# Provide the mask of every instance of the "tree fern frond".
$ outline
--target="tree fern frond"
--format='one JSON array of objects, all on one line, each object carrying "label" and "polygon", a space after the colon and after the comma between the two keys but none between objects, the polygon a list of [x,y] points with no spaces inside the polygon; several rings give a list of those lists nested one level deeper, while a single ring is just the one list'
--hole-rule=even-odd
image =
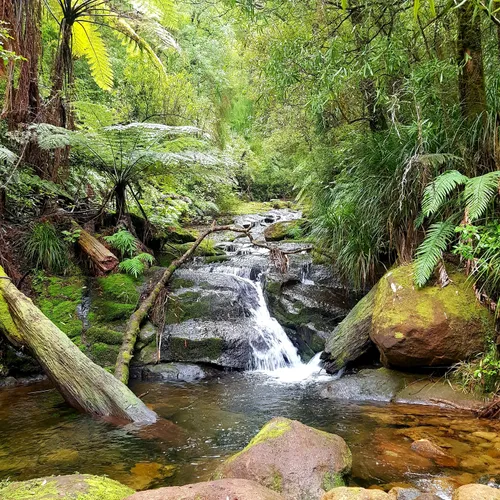
[{"label": "tree fern frond", "polygon": [[72,133],[68,130],[64,128],[45,123],[41,123],[39,124],[34,124],[29,126],[29,130],[34,136],[37,141],[40,148],[46,150],[56,149],[65,147],[71,145]]},{"label": "tree fern frond", "polygon": [[15,163],[18,158],[18,156],[13,152],[9,149],[5,147],[0,145],[0,162],[3,162],[9,165],[11,165]]},{"label": "tree fern frond", "polygon": [[468,180],[465,185],[465,191],[466,207],[470,220],[473,221],[477,219],[483,215],[487,209],[489,204],[494,196],[498,192],[500,177],[500,171],[495,171]]},{"label": "tree fern frond", "polygon": [[73,52],[78,56],[84,56],[88,61],[92,77],[100,88],[104,90],[111,90],[113,83],[113,71],[111,65],[110,58],[100,33],[92,23],[91,18],[83,18],[74,24],[72,33],[73,41]]},{"label": "tree fern frond", "polygon": [[468,181],[468,177],[455,170],[450,170],[440,175],[430,184],[425,189],[422,202],[422,212],[425,217],[435,214],[443,204],[450,193],[458,186],[464,184]]},{"label": "tree fern frond", "polygon": [[417,250],[414,268],[414,282],[419,287],[423,287],[432,275],[443,254],[455,233],[455,225],[449,220],[437,223],[431,225],[424,240]]}]

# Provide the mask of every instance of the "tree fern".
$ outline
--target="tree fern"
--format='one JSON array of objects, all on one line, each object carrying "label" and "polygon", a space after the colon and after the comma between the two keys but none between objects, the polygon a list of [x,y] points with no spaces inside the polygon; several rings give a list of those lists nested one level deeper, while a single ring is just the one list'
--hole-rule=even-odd
[{"label": "tree fern", "polygon": [[437,223],[431,225],[424,240],[417,250],[416,255],[414,271],[414,282],[419,287],[424,286],[432,275],[443,254],[455,233],[455,224],[449,220]]},{"label": "tree fern", "polygon": [[451,170],[446,172],[439,176],[430,184],[425,188],[422,204],[422,212],[425,217],[435,214],[443,204],[448,196],[457,186],[465,184],[468,180],[468,177],[455,170]]},{"label": "tree fern", "polygon": [[15,163],[18,158],[16,154],[9,149],[5,147],[0,145],[0,162],[2,162],[8,165],[11,165]]},{"label": "tree fern", "polygon": [[111,65],[109,54],[104,43],[101,35],[95,26],[91,23],[92,19],[85,17],[73,25],[73,43],[72,48],[75,55],[84,57],[87,59],[91,72],[92,77],[100,88],[104,90],[111,90],[113,82],[113,71]]},{"label": "tree fern", "polygon": [[497,194],[499,187],[500,175],[500,171],[495,171],[468,180],[465,185],[465,189],[466,209],[470,220],[472,221],[476,220],[484,214],[493,197]]}]

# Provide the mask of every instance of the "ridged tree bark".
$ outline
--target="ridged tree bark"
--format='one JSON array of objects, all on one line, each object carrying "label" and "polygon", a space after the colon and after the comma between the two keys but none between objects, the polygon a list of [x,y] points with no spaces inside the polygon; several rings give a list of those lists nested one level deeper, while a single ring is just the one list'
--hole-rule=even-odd
[{"label": "ridged tree bark", "polygon": [[19,291],[0,267],[0,330],[12,344],[26,347],[34,356],[68,403],[79,410],[95,416],[124,421],[146,424],[155,423],[157,415],[151,410],[123,384],[109,373],[86,357],[75,344],[34,305],[31,300]]}]

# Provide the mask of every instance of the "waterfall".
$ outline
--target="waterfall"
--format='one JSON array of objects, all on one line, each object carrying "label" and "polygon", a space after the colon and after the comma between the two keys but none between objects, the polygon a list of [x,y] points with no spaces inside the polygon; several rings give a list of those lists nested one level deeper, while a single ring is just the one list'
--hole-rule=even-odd
[{"label": "waterfall", "polygon": [[278,321],[271,316],[263,292],[263,273],[258,269],[247,267],[233,267],[221,265],[205,266],[204,270],[213,273],[223,274],[232,276],[237,281],[243,301],[249,314],[254,321],[258,337],[249,341],[252,349],[252,359],[248,368],[251,371],[264,373],[282,382],[297,382],[304,381],[318,375],[321,371],[320,352],[308,363],[303,363],[299,356],[295,347]]}]

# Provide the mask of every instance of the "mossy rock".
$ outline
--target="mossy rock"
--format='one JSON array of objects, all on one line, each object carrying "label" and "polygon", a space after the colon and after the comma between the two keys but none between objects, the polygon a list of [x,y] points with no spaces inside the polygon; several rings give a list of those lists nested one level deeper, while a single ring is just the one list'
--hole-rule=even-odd
[{"label": "mossy rock", "polygon": [[37,303],[40,309],[52,322],[72,339],[78,337],[82,332],[83,325],[77,313],[77,309],[81,302],[85,288],[85,282],[83,276],[58,277],[47,277],[35,287],[40,296]]},{"label": "mossy rock", "polygon": [[136,305],[140,295],[138,289],[142,284],[142,281],[126,274],[118,273],[102,277],[97,279],[97,283],[103,296],[108,300],[114,300],[124,304],[131,304]]},{"label": "mossy rock", "polygon": [[104,326],[93,326],[88,329],[85,334],[87,341],[92,343],[99,342],[112,345],[122,345],[123,333]]},{"label": "mossy rock", "polygon": [[305,219],[297,219],[290,221],[284,221],[275,223],[267,227],[264,232],[265,241],[275,241],[304,239],[305,227],[306,223]]},{"label": "mossy rock", "polygon": [[493,339],[495,332],[493,315],[477,301],[471,285],[463,274],[453,268],[449,269],[451,282],[447,287],[429,286],[417,290],[413,283],[413,265],[409,265],[396,268],[388,272],[378,283],[375,297],[370,337],[380,351],[382,363],[386,366],[406,368],[412,367],[447,366],[469,359],[485,351],[487,341]]},{"label": "mossy rock", "polygon": [[93,300],[92,311],[89,315],[89,320],[91,324],[114,323],[112,322],[126,321],[136,309],[136,305],[134,304],[120,303],[98,299],[94,301]]},{"label": "mossy rock", "polygon": [[90,356],[94,362],[104,367],[114,365],[116,361],[119,349],[119,345],[109,345],[105,343],[101,342],[96,342],[91,345],[89,352]]},{"label": "mossy rock", "polygon": [[134,490],[114,480],[104,477],[76,474],[65,476],[55,476],[20,482],[0,482],[0,498],[3,500],[56,500],[122,500],[134,493]]},{"label": "mossy rock", "polygon": [[351,453],[346,443],[341,437],[312,428],[293,420],[282,418],[275,418],[265,425],[243,450],[225,461],[216,473],[218,478],[239,478],[253,480],[268,488],[283,494],[284,498],[320,498],[331,485],[343,484],[343,477],[350,472],[352,461]]},{"label": "mossy rock", "polygon": [[174,324],[189,320],[190,319],[206,318],[210,314],[211,306],[210,296],[194,291],[187,291],[176,296],[171,296],[169,304],[166,313],[165,320],[165,324]]},{"label": "mossy rock", "polygon": [[177,243],[179,244],[192,242],[196,241],[199,233],[195,230],[182,228],[170,227],[166,232],[166,240],[170,243]]},{"label": "mossy rock", "polygon": [[209,338],[197,340],[188,339],[180,337],[173,337],[170,338],[166,347],[166,359],[178,361],[197,362],[201,360],[208,362],[212,361],[215,362],[221,357],[224,349],[224,341],[219,338]]}]

